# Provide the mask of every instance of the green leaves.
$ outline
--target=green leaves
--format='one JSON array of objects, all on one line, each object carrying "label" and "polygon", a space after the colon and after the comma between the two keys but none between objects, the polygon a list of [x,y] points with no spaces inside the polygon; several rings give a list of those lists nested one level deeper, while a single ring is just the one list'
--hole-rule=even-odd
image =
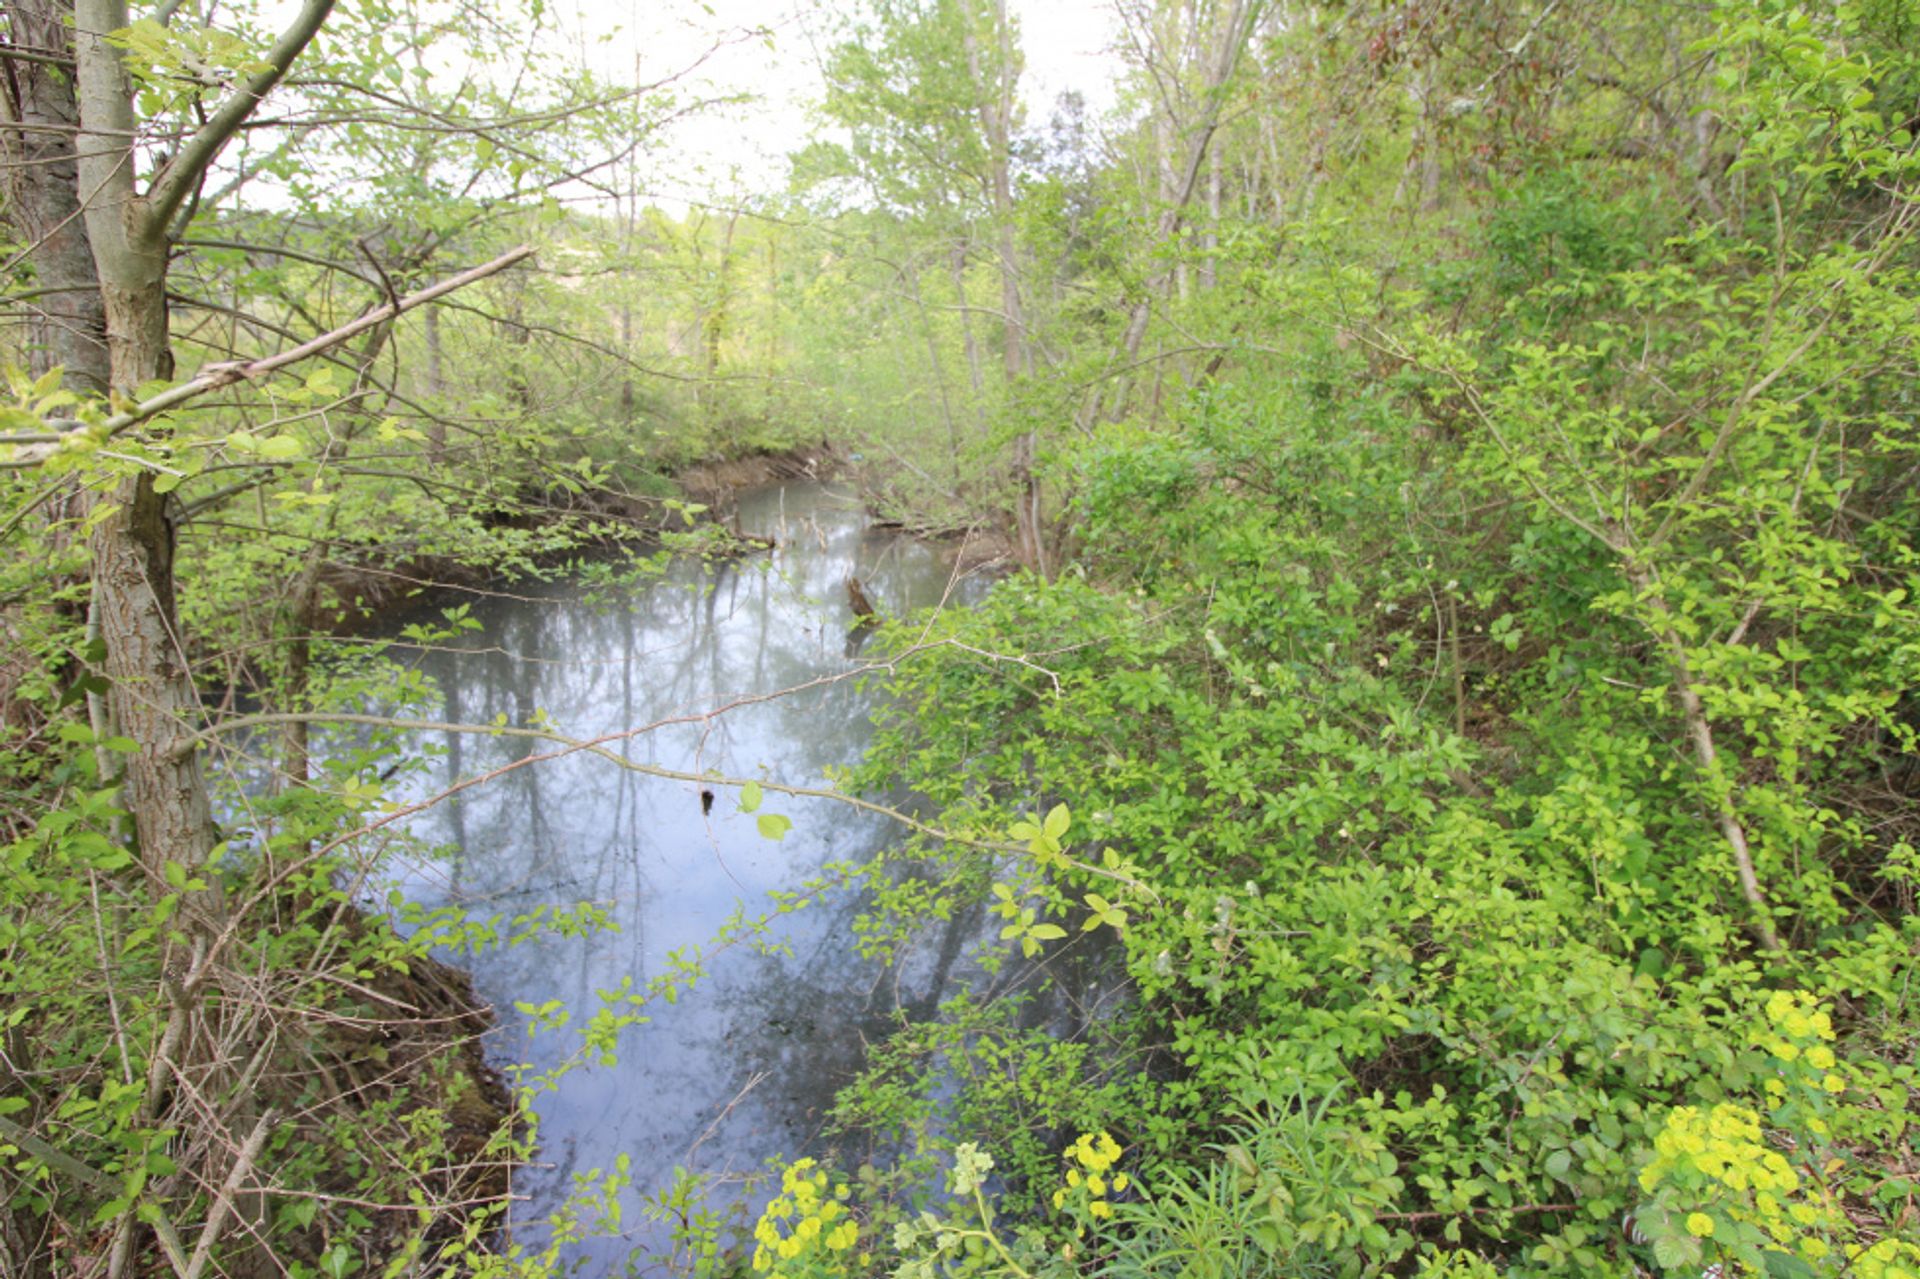
[{"label": "green leaves", "polygon": [[1012,922],[1002,928],[999,935],[1002,940],[1019,939],[1022,953],[1026,958],[1034,958],[1040,953],[1043,943],[1067,937],[1066,930],[1058,925],[1038,921],[1036,911],[1030,907],[1018,911]]},{"label": "green leaves", "polygon": [[1030,853],[1043,865],[1063,865],[1066,861],[1062,848],[1062,840],[1071,825],[1071,814],[1066,804],[1058,804],[1039,822],[1029,819],[1022,819],[1009,826],[1009,836],[1017,841],[1024,841]]},{"label": "green leaves", "polygon": [[271,463],[292,461],[304,455],[305,446],[297,436],[283,435],[262,437],[243,431],[229,434],[224,442],[227,449],[242,458],[249,458]]},{"label": "green leaves", "polygon": [[740,790],[739,807],[741,812],[751,814],[759,808],[763,798],[763,792],[760,783],[753,781],[749,781]]},{"label": "green leaves", "polygon": [[1091,913],[1083,922],[1082,930],[1090,932],[1104,925],[1111,927],[1118,932],[1124,932],[1127,920],[1127,910],[1113,904],[1098,893],[1086,893],[1083,900]]},{"label": "green leaves", "polygon": [[793,824],[790,818],[782,814],[769,813],[760,815],[755,823],[761,836],[770,840],[781,841],[791,829]]}]

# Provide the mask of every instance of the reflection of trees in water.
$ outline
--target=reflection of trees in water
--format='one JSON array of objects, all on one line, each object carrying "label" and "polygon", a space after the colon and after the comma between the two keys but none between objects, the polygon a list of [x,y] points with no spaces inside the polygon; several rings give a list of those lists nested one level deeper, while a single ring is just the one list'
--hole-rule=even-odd
[{"label": "reflection of trees in water", "polygon": [[[864,860],[893,832],[878,820],[822,801],[767,800],[797,823],[783,844],[763,842],[727,795],[705,819],[694,787],[639,776],[583,752],[512,770],[431,810],[422,833],[458,848],[443,869],[448,898],[511,915],[545,904],[605,903],[621,931],[492,950],[474,963],[478,988],[504,1012],[497,1052],[543,1070],[578,1043],[574,1034],[525,1038],[511,1003],[562,998],[582,1022],[623,976],[643,987],[672,948],[707,941],[738,902],[764,910],[767,890],[798,884],[830,860]],[[542,1164],[515,1177],[536,1212],[566,1193],[574,1173],[630,1153],[642,1189],[663,1183],[697,1141],[700,1167],[746,1170],[777,1149],[793,1153],[812,1141],[836,1090],[860,1069],[866,1041],[896,1026],[896,1013],[924,1020],[967,979],[969,943],[991,927],[978,906],[958,912],[893,970],[860,959],[851,939],[863,895],[841,891],[780,923],[791,957],[735,950],[721,957],[702,986],[623,1039],[621,1066],[570,1075],[560,1093],[543,1098]],[[422,661],[444,690],[449,720],[529,722],[541,711],[571,735],[598,736],[802,683],[845,668],[845,576],[857,571],[890,613],[941,599],[950,573],[924,545],[865,535],[859,518],[808,507],[789,492],[789,541],[771,558],[673,566],[666,580],[597,609],[575,601],[491,600],[474,610],[484,627],[471,651],[429,653]],[[613,745],[631,759],[677,768],[712,768],[805,783],[858,758],[869,737],[869,696],[848,680],[694,724],[668,726]],[[544,749],[524,740],[449,734],[440,783],[487,773]],[[742,504],[748,530],[775,533],[771,500]],[[715,1120],[752,1080],[760,1080],[718,1124]]]}]

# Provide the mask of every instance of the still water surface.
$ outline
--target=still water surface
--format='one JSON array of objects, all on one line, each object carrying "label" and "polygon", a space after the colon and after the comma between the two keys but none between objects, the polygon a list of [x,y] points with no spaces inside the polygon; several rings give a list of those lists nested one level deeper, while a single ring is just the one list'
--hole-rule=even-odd
[{"label": "still water surface", "polygon": [[[775,924],[784,955],[737,946],[718,955],[693,993],[647,1007],[652,1021],[622,1034],[619,1065],[578,1068],[539,1100],[540,1162],[515,1174],[517,1238],[538,1244],[537,1222],[564,1197],[576,1174],[632,1159],[624,1236],[582,1246],[588,1274],[667,1242],[637,1209],[640,1197],[669,1183],[677,1166],[724,1178],[757,1171],[769,1156],[816,1153],[831,1098],[900,1013],[923,1019],[979,972],[968,961],[999,920],[965,913],[896,968],[859,958],[849,927],[863,900],[845,888]],[[464,960],[501,1022],[492,1049],[501,1065],[550,1069],[579,1046],[573,1030],[529,1035],[517,1005],[562,1000],[580,1022],[626,977],[637,990],[665,971],[671,951],[707,944],[736,910],[767,911],[771,892],[798,886],[833,862],[862,862],[899,833],[887,820],[826,800],[767,796],[761,811],[785,813],[794,825],[781,843],[762,838],[732,791],[720,790],[705,814],[699,786],[635,774],[583,753],[514,770],[428,810],[414,830],[448,849],[444,858],[411,871],[405,887],[422,904],[459,903],[478,915],[595,902],[607,909],[618,931],[541,939]],[[855,668],[844,578],[857,574],[884,611],[964,606],[987,588],[929,545],[871,529],[850,497],[824,485],[790,485],[741,495],[741,529],[779,539],[775,552],[717,565],[680,562],[662,582],[593,604],[566,590],[536,601],[491,599],[473,610],[485,628],[460,640],[463,651],[424,655],[452,721],[529,723],[539,711],[576,738],[612,733]],[[633,759],[676,769],[820,786],[828,770],[856,762],[869,738],[873,694],[847,679],[694,723],[662,727],[617,746]],[[537,748],[524,741],[455,735],[448,738],[433,787],[502,767]]]}]

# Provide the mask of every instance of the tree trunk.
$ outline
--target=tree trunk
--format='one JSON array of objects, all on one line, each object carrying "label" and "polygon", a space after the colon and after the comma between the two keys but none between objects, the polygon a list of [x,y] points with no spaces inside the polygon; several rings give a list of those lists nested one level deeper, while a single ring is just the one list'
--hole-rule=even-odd
[{"label": "tree trunk", "polygon": [[[1030,354],[1026,338],[1017,257],[1017,245],[1011,182],[1011,132],[1017,74],[1005,0],[993,0],[991,12],[998,61],[989,77],[975,23],[970,20],[963,27],[964,48],[988,155],[988,187],[994,215],[999,263],[1005,375],[1009,386],[1030,372]],[[1018,552],[1022,562],[1044,576],[1047,572],[1039,486],[1033,468],[1037,450],[1037,436],[1031,429],[1016,437],[1010,470],[1015,493],[1015,523]]]},{"label": "tree trunk", "polygon": [[1210,153],[1208,167],[1207,201],[1208,225],[1202,240],[1204,255],[1199,267],[1199,286],[1202,291],[1212,290],[1217,284],[1217,257],[1219,245],[1219,228],[1222,212],[1223,186],[1223,165],[1219,148],[1213,148]]},{"label": "tree trunk", "polygon": [[[35,273],[28,352],[30,367],[37,377],[56,365],[66,369],[65,386],[80,394],[105,393],[110,377],[105,317],[79,197],[80,188],[74,134],[80,120],[71,74],[39,63],[8,59],[1,65],[7,128],[0,130],[0,159],[5,160],[8,219],[18,240],[28,246]],[[3,6],[13,44],[40,50],[67,50],[71,39],[71,5],[54,0],[16,0]]]},{"label": "tree trunk", "polygon": [[[112,34],[130,25],[126,0],[7,0],[10,41],[56,60],[46,65],[5,58],[9,218],[52,303],[38,362],[66,364],[70,388],[133,397],[144,384],[173,377],[166,292],[170,228],[218,155],[317,32],[334,0],[308,0],[265,58],[204,115],[198,129],[171,142],[171,155],[141,193],[136,186],[139,135],[130,76]],[[154,1053],[136,1126],[166,1125],[176,1103],[171,1084],[193,1069],[192,1091],[205,1104],[220,1104],[233,1088],[230,1059],[217,1044],[224,1004],[201,993],[195,969],[224,913],[218,878],[210,864],[217,839],[195,734],[201,709],[175,607],[174,529],[169,497],[155,491],[153,470],[132,467],[93,496],[86,526],[92,577],[91,624],[106,650],[100,667],[109,685],[97,721],[105,743],[123,737],[132,747],[102,751],[113,763],[139,866],[160,896],[173,866],[209,882],[182,897],[173,926],[187,938],[164,953],[173,1007],[167,1040]],[[249,1243],[220,1266],[229,1276],[279,1273],[264,1245],[264,1196],[234,1187],[233,1204]],[[115,1221],[107,1274],[113,1279],[132,1261],[136,1218],[130,1208]],[[241,1122],[255,1101],[244,1087],[232,1099]],[[202,1246],[211,1246],[222,1227],[210,1222]]]},{"label": "tree trunk", "polygon": [[[124,802],[132,815],[142,861],[157,881],[170,861],[196,872],[208,862],[215,841],[209,801],[193,736],[199,701],[176,620],[173,573],[174,532],[165,497],[154,491],[152,471],[126,477],[95,502],[89,544],[93,563],[95,605],[105,646],[109,712],[116,732],[137,744],[124,763]],[[140,385],[172,375],[165,287],[167,256],[161,222],[134,191],[132,88],[119,52],[106,35],[128,25],[125,0],[77,0],[74,43],[80,114],[78,180],[89,198],[83,213],[106,317],[111,390],[131,399]],[[210,888],[195,905],[218,911]]]},{"label": "tree trunk", "polygon": [[[1183,223],[1224,105],[1227,85],[1232,78],[1261,8],[1260,0],[1234,0],[1221,27],[1213,58],[1205,73],[1200,116],[1185,131],[1186,149],[1154,231],[1155,248],[1175,237]],[[1122,360],[1107,416],[1115,421],[1124,414],[1131,381],[1129,369],[1137,363],[1156,296],[1166,290],[1166,277],[1151,280],[1132,305],[1122,339]]]},{"label": "tree trunk", "polygon": [[921,328],[939,395],[943,420],[949,440],[950,464],[956,493],[962,480],[960,440],[947,377],[936,334],[930,320],[916,272],[910,270],[902,272],[903,282],[907,283],[918,312]]},{"label": "tree trunk", "polygon": [[965,279],[967,243],[963,237],[958,237],[949,245],[948,264],[958,306],[963,344],[968,370],[976,423],[982,436],[986,434],[984,381],[979,346],[974,332],[972,315]]},{"label": "tree trunk", "polygon": [[447,439],[446,423],[442,417],[438,399],[444,394],[443,350],[438,307],[430,305],[424,308],[424,332],[426,349],[425,390],[427,401],[433,408],[433,416],[427,427],[429,461],[436,466],[444,460]]}]

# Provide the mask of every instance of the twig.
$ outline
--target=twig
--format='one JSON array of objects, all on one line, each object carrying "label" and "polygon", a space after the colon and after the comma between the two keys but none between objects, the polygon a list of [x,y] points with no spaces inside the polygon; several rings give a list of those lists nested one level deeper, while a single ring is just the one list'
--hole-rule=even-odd
[{"label": "twig", "polygon": [[184,1279],[199,1279],[211,1257],[212,1249],[232,1210],[232,1204],[241,1182],[250,1171],[277,1123],[278,1111],[270,1106],[260,1117],[236,1157],[233,1166],[217,1194],[184,1275]]}]

